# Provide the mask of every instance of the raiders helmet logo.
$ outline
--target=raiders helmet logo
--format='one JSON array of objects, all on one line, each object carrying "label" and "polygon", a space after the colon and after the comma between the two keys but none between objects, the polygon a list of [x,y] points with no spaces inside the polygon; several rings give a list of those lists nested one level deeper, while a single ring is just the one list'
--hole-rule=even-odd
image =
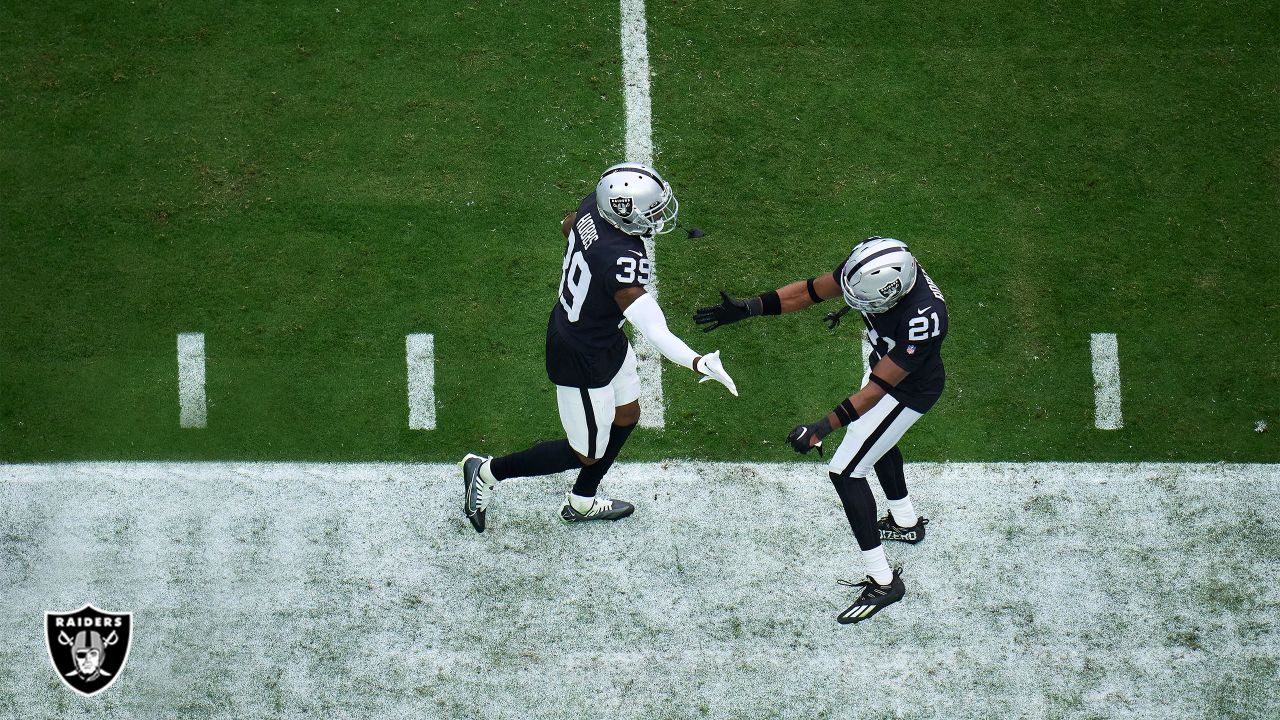
[{"label": "raiders helmet logo", "polygon": [[87,604],[80,609],[70,612],[45,612],[46,642],[52,664],[59,677],[69,688],[86,697],[96,695],[112,685],[118,678],[126,663],[132,638],[132,613],[117,613],[105,612]]},{"label": "raiders helmet logo", "polygon": [[633,208],[633,199],[629,197],[615,197],[610,199],[610,205],[614,212],[620,216],[626,218],[631,215]]},{"label": "raiders helmet logo", "polygon": [[879,292],[884,298],[890,298],[900,290],[902,286],[902,283],[900,279],[895,279],[895,280],[887,284],[880,289]]}]

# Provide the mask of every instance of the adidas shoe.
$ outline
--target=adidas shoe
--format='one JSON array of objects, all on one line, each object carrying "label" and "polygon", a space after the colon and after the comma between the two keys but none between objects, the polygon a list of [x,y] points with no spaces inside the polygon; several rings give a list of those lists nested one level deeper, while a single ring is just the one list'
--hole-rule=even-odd
[{"label": "adidas shoe", "polygon": [[572,506],[568,493],[559,512],[560,518],[567,523],[574,523],[595,520],[618,520],[630,516],[635,510],[634,505],[623,500],[613,499],[603,495],[594,496],[592,507],[584,513],[578,511]]},{"label": "adidas shoe", "polygon": [[890,540],[903,542],[911,544],[917,544],[925,539],[925,526],[930,522],[926,518],[918,517],[917,523],[910,527],[899,526],[895,521],[890,511],[882,518],[877,523],[880,539],[884,541]]},{"label": "adidas shoe", "polygon": [[496,485],[490,485],[481,478],[479,472],[481,465],[490,458],[481,457],[473,454],[467,454],[460,464],[462,471],[464,483],[464,512],[477,532],[484,532],[486,525],[486,510],[492,498]]},{"label": "adidas shoe", "polygon": [[851,587],[861,587],[862,590],[856,602],[837,617],[838,622],[842,624],[856,623],[869,619],[885,607],[901,600],[905,593],[905,587],[901,577],[902,567],[895,567],[893,571],[893,578],[888,585],[879,585],[870,575],[863,581],[857,583],[841,580],[836,581],[840,584]]}]

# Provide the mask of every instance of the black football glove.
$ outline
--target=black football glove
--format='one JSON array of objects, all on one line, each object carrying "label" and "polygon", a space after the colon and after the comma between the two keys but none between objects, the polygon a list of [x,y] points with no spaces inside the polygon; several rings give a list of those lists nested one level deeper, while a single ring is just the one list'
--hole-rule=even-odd
[{"label": "black football glove", "polygon": [[[816,448],[821,456],[823,456],[821,440],[832,431],[829,419],[825,417],[820,421],[806,425],[796,426],[787,437],[787,441],[797,453],[806,454],[812,449]],[[818,445],[811,445],[811,437],[818,437]]]},{"label": "black football glove", "polygon": [[828,313],[827,313],[824,318],[829,330],[834,330],[840,322],[841,318],[851,310],[851,308],[846,306],[837,311]]},{"label": "black football glove", "polygon": [[701,307],[697,309],[694,315],[695,322],[703,326],[703,332],[709,332],[723,325],[731,324],[752,316],[756,316],[762,313],[761,301],[757,298],[751,298],[744,300],[733,298],[721,289],[722,303],[718,305]]}]

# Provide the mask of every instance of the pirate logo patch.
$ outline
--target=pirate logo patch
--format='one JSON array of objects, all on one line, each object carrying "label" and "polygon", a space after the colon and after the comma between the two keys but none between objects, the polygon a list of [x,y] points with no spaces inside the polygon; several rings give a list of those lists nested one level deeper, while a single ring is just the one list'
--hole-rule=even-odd
[{"label": "pirate logo patch", "polygon": [[614,212],[620,216],[625,218],[631,215],[633,208],[633,199],[629,197],[615,197],[610,199],[610,205]]},{"label": "pirate logo patch", "polygon": [[95,695],[111,686],[119,676],[126,664],[132,637],[132,613],[117,613],[105,612],[87,604],[80,609],[70,612],[45,612],[46,643],[54,669],[65,684],[76,692],[87,697]]},{"label": "pirate logo patch", "polygon": [[889,298],[901,290],[902,284],[901,279],[896,279],[882,287],[879,292],[883,298]]}]

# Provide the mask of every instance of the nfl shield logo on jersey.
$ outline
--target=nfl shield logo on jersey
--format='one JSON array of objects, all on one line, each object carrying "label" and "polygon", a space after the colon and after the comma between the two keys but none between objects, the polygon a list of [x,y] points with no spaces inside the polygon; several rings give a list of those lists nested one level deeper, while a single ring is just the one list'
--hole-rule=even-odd
[{"label": "nfl shield logo on jersey", "polygon": [[916,345],[912,344],[908,344],[905,350],[907,354],[914,354],[916,350]]},{"label": "nfl shield logo on jersey", "polygon": [[52,664],[59,677],[69,688],[86,697],[96,695],[112,685],[120,675],[126,663],[132,638],[132,613],[119,613],[105,612],[87,604],[80,609],[70,612],[45,612],[46,642]]},{"label": "nfl shield logo on jersey", "polygon": [[610,199],[610,203],[611,207],[616,214],[625,218],[631,215],[633,207],[633,200],[629,197],[615,197]]}]

